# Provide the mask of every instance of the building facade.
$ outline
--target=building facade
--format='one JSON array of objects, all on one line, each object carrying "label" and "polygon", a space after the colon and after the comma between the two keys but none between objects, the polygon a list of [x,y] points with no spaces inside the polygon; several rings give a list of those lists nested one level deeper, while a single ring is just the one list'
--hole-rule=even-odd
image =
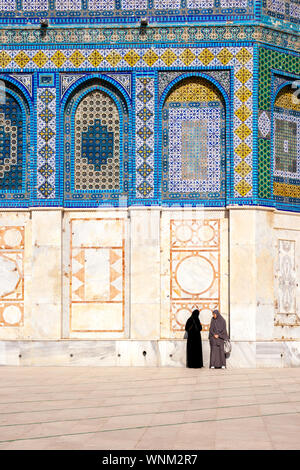
[{"label": "building facade", "polygon": [[300,366],[300,59],[299,48],[300,0],[1,0],[0,13],[0,363],[10,365],[98,365],[185,366],[184,323],[196,305],[204,328],[204,360],[208,362],[207,332],[213,310],[218,307],[226,319],[233,346],[228,367]]}]

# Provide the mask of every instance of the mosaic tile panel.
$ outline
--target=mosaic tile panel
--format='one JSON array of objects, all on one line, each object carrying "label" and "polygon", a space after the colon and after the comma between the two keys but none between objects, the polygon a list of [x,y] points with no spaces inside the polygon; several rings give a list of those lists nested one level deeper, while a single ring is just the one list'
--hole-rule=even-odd
[{"label": "mosaic tile panel", "polygon": [[74,182],[75,190],[120,190],[120,119],[117,107],[111,97],[107,95],[101,90],[94,90],[84,97],[78,106],[75,113],[74,146],[74,162],[75,180]]},{"label": "mosaic tile panel", "polygon": [[170,220],[170,237],[171,241],[170,258],[170,298],[171,302],[170,327],[171,331],[184,331],[185,323],[194,308],[198,308],[200,312],[200,316],[204,331],[208,331],[213,309],[219,308],[220,298],[220,220]]},{"label": "mosaic tile panel", "polygon": [[[274,178],[274,186],[273,191],[275,196],[283,197],[282,185],[285,184],[291,189],[291,195],[296,198],[299,193],[300,187],[300,100],[295,96],[294,91],[289,85],[280,91],[276,98],[274,106],[274,129],[273,152]],[[297,185],[293,191],[292,187],[293,185]]]},{"label": "mosaic tile panel", "polygon": [[32,12],[47,11],[49,6],[48,4],[48,0],[23,0],[22,5],[23,3],[23,8],[24,12]]},{"label": "mosaic tile panel", "polygon": [[[297,162],[297,171],[286,172],[288,168],[295,169],[295,161],[289,160],[289,148],[295,153],[299,153],[298,146],[299,138],[297,110],[288,105],[288,101],[292,101],[295,90],[292,89],[288,100],[284,96],[284,91],[280,91],[277,97],[275,106],[271,110],[272,92],[276,94],[282,85],[295,80],[300,69],[300,59],[297,55],[290,53],[284,53],[273,48],[259,48],[259,122],[258,146],[259,150],[259,173],[258,178],[259,188],[259,197],[266,199],[271,197],[272,178],[271,171],[271,162],[273,158],[274,171],[273,192],[276,202],[292,204],[297,203],[300,196],[299,175],[299,167]],[[273,130],[276,134],[273,140],[273,157],[272,155],[271,136],[269,119]],[[282,167],[276,166],[275,153],[277,153],[277,163],[281,159]]]},{"label": "mosaic tile panel", "polygon": [[84,204],[87,200],[100,203],[104,202],[119,204],[119,197],[128,195],[129,187],[129,115],[125,103],[115,88],[106,82],[97,79],[93,80],[77,87],[66,104],[64,120],[64,156],[65,160],[64,175],[64,193],[65,201],[79,201]]},{"label": "mosaic tile panel", "polygon": [[2,226],[0,229],[0,313],[0,327],[18,327],[23,325],[24,319],[24,226]]},{"label": "mosaic tile panel", "polygon": [[229,15],[248,19],[254,16],[254,11],[253,0],[85,0],[82,2],[79,0],[21,0],[8,0],[5,5],[3,1],[0,4],[0,10],[13,12],[16,17],[26,16],[29,12],[36,16],[45,12],[52,18],[58,17],[62,14],[75,15],[82,17],[94,16],[110,18],[119,17],[128,17],[128,13],[136,13],[141,12],[154,17],[158,16],[175,15],[175,19],[184,17],[189,14],[195,14],[200,16],[209,15],[213,18],[217,15],[226,19]]},{"label": "mosaic tile panel", "polygon": [[[221,24],[206,26],[198,22],[197,29],[184,24],[180,27],[174,23],[163,29],[158,25],[153,25],[141,34],[139,28],[127,26],[111,27],[102,27],[96,24],[91,28],[53,28],[48,30],[43,42],[54,44],[102,44],[120,46],[120,44],[134,45],[143,43],[160,44],[195,44],[205,43],[209,41],[224,40],[232,42],[243,41],[258,41],[292,50],[300,50],[300,39],[297,32],[273,30],[262,25],[254,25],[250,27],[241,23],[238,27],[230,24]],[[0,30],[0,44],[25,44],[40,43],[41,38],[39,30],[25,30],[8,28]],[[3,50],[0,54],[0,67],[5,67],[9,57]],[[76,10],[71,16],[77,15]],[[57,12],[62,15],[66,12]],[[124,12],[130,16],[130,12]]]},{"label": "mosaic tile panel", "polygon": [[300,19],[300,6],[298,0],[262,0],[262,11],[263,15],[280,20],[287,21],[293,23],[299,23]]},{"label": "mosaic tile panel", "polygon": [[[253,117],[252,113],[253,103],[253,66],[252,47],[231,47],[176,47],[153,48],[91,48],[87,49],[81,48],[55,48],[49,49],[43,48],[38,51],[31,49],[6,49],[7,64],[23,71],[36,69],[45,74],[42,69],[47,66],[47,73],[50,77],[50,70],[61,70],[60,88],[62,96],[80,79],[87,74],[79,72],[91,66],[101,69],[108,66],[113,67],[115,71],[108,74],[118,82],[130,95],[131,81],[129,74],[118,72],[118,68],[127,68],[143,67],[145,77],[155,77],[147,71],[159,67],[186,67],[190,66],[203,68],[204,66],[212,69],[204,71],[213,79],[219,81],[230,96],[233,90],[235,96],[233,103],[234,144],[235,152],[233,164],[235,169],[234,174],[234,197],[252,197],[252,138]],[[144,98],[138,97],[140,90],[135,89],[136,97],[136,107],[137,143],[140,147],[137,149],[138,169],[136,174],[138,199],[153,197],[154,181],[154,138],[151,134],[154,121],[154,117],[149,115],[153,112],[155,99],[154,94],[154,82],[147,84],[148,89],[145,93]],[[53,168],[47,165],[43,169],[44,175],[39,171],[39,198],[42,190],[45,197],[50,199],[54,197],[53,186],[50,181],[54,177]],[[234,72],[233,87],[231,87],[228,71],[219,69],[223,67],[229,68]],[[77,68],[79,73],[65,73],[65,67]],[[160,94],[170,77],[159,82]],[[144,87],[139,76],[137,80],[137,87]],[[41,146],[41,141],[50,138],[49,133],[38,141]],[[48,129],[55,123],[55,116],[49,122]],[[143,139],[144,147],[144,155],[142,151],[139,139]],[[71,167],[65,165],[65,172],[71,171]],[[144,114],[137,115],[142,112],[141,106],[145,107]],[[39,147],[39,160],[42,157]],[[39,169],[43,166],[44,162],[39,165]],[[48,145],[44,150],[50,150]],[[50,131],[55,132],[54,126]],[[147,162],[142,161],[146,156]],[[51,154],[55,149],[51,147]],[[123,172],[129,169],[123,168]]]},{"label": "mosaic tile panel", "polygon": [[55,5],[57,11],[71,11],[71,12],[75,11],[79,11],[81,10],[82,2],[81,0],[56,0]]},{"label": "mosaic tile panel", "polygon": [[16,0],[1,0],[0,3],[0,11],[6,12],[10,12],[16,10]]},{"label": "mosaic tile panel", "polygon": [[148,0],[122,0],[121,3],[122,9],[127,10],[147,10],[148,6]]},{"label": "mosaic tile panel", "polygon": [[162,160],[162,190],[164,199],[205,199],[209,198],[220,199],[225,197],[225,113],[221,98],[215,87],[206,80],[199,78],[189,78],[181,81],[172,89],[166,100],[162,113],[162,129],[163,137]]},{"label": "mosaic tile panel", "polygon": [[25,138],[24,140],[23,117],[21,107],[16,99],[8,93],[5,93],[5,100],[0,102],[0,191],[21,191],[23,184],[23,177],[24,163],[23,159],[24,151],[26,152],[26,148],[24,148]]},{"label": "mosaic tile panel", "polygon": [[51,199],[55,198],[56,161],[56,89],[51,87],[47,88],[38,88],[37,93],[37,134],[38,132],[37,149],[38,154],[37,163],[37,198],[42,199]]},{"label": "mosaic tile panel", "polygon": [[155,136],[155,88],[153,76],[149,76],[145,75],[136,79],[136,143],[135,141],[136,149],[136,196],[138,199],[145,198],[152,198],[154,195],[154,178],[155,166],[154,162]]},{"label": "mosaic tile panel", "polygon": [[169,148],[169,191],[180,193],[200,193],[199,196],[205,193],[210,195],[220,193],[220,197],[225,196],[224,191],[224,187],[221,188],[222,183],[222,168],[224,172],[225,159],[224,152],[225,151],[224,132],[225,125],[224,120],[224,113],[221,106],[216,102],[215,107],[183,108],[185,109],[169,108],[169,130],[168,134]]}]

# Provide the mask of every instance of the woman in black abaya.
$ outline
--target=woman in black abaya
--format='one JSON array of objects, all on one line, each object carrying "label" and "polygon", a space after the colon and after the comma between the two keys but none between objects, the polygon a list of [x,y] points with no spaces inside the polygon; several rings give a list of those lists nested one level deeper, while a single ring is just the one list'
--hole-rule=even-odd
[{"label": "woman in black abaya", "polygon": [[185,329],[188,335],[187,342],[187,364],[186,364],[188,368],[199,368],[203,367],[202,347],[201,334],[202,326],[199,319],[199,310],[194,310],[190,318],[186,321]]},{"label": "woman in black abaya", "polygon": [[209,332],[209,339],[211,351],[210,352],[210,368],[226,368],[226,360],[224,348],[224,341],[229,338],[227,332],[225,319],[223,318],[218,310],[213,310],[213,317],[211,321]]}]

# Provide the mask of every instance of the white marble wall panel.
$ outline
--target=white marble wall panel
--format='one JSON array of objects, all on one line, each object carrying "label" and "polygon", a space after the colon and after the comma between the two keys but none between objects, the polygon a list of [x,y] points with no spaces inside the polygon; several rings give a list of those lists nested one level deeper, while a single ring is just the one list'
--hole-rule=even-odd
[{"label": "white marble wall panel", "polygon": [[123,210],[111,211],[110,210],[85,212],[69,211],[64,218],[63,283],[63,337],[70,338],[94,339],[99,338],[123,338],[129,336],[129,320],[128,316],[129,298],[129,255],[128,224],[127,213]]},{"label": "white marble wall panel", "polygon": [[130,253],[131,258],[130,275],[130,287],[131,297],[130,308],[131,316],[130,337],[133,339],[159,339],[160,335],[160,254],[161,247],[160,242],[160,211],[155,209],[153,210],[141,209],[130,209],[131,236]]},{"label": "white marble wall panel", "polygon": [[61,262],[62,238],[61,211],[57,210],[34,210],[31,215],[32,221],[32,254],[30,270],[31,274],[31,282],[29,298],[31,306],[30,312],[28,312],[28,323],[32,329],[31,338],[38,339],[57,339],[61,337],[61,301],[62,297],[61,282]]},{"label": "white marble wall panel", "polygon": [[[273,231],[274,215],[273,211],[267,210],[255,211],[255,244],[256,248],[255,259],[256,281],[256,315],[255,319],[256,327],[256,340],[271,340],[273,336],[274,302],[274,281],[273,277],[274,269],[274,258],[275,254],[274,245],[274,235]],[[248,274],[251,275],[251,269]]]},{"label": "white marble wall panel", "polygon": [[255,245],[256,225],[255,212],[250,210],[238,209],[231,209],[229,214],[230,234],[230,256],[229,260],[230,266],[230,322],[231,340],[254,341],[256,338],[256,278],[257,274],[256,269],[256,258]]}]

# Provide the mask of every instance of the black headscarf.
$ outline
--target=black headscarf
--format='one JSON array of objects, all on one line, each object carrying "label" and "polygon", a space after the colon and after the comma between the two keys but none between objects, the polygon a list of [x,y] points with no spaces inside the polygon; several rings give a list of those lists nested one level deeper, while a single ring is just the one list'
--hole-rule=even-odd
[{"label": "black headscarf", "polygon": [[192,314],[187,321],[186,326],[186,330],[189,331],[192,329],[199,332],[202,329],[199,318],[199,313],[200,313],[198,309],[195,309],[192,313]]}]

